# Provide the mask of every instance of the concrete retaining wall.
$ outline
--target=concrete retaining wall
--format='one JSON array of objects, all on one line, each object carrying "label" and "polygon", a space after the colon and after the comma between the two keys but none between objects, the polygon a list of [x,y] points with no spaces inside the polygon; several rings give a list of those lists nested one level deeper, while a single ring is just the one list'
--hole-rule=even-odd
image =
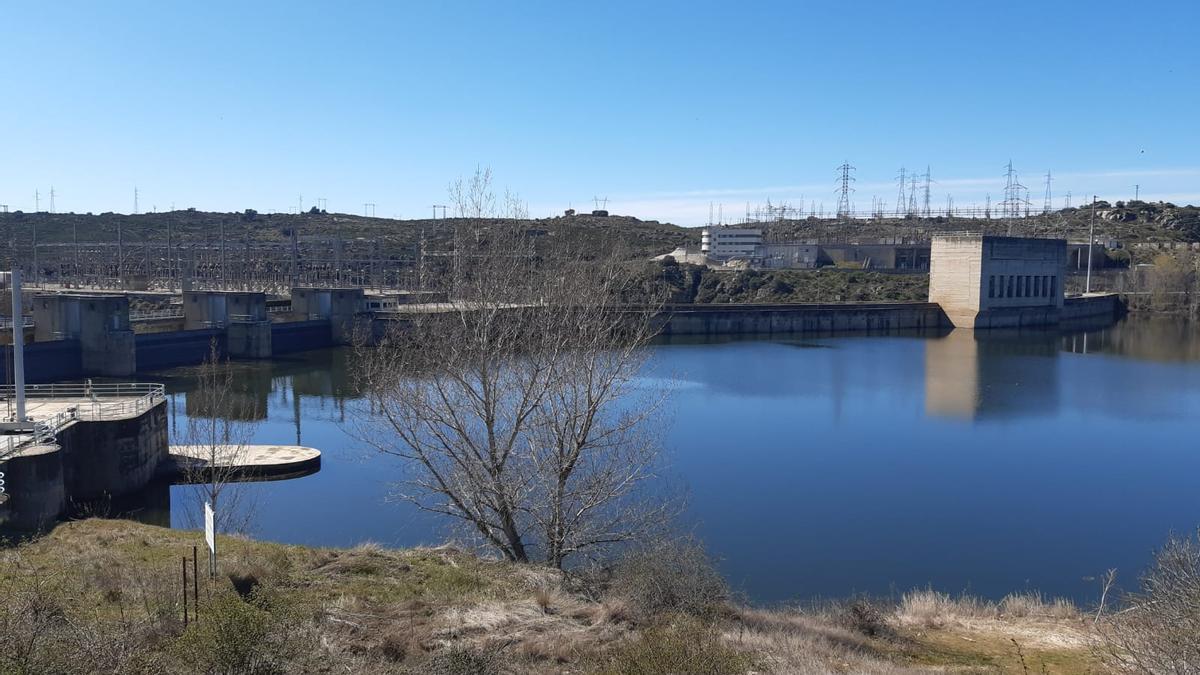
[{"label": "concrete retaining wall", "polygon": [[676,335],[785,334],[789,333],[846,331],[883,332],[895,330],[912,330],[937,329],[951,325],[937,303],[882,303],[878,304],[740,305],[674,305],[665,309],[661,334],[667,336]]},{"label": "concrete retaining wall", "polygon": [[57,438],[62,450],[63,480],[68,500],[75,502],[121,496],[141,489],[153,479],[161,463],[168,458],[169,447],[166,402],[162,401],[138,418],[108,421],[78,422],[63,430]]},{"label": "concrete retaining wall", "polygon": [[[24,344],[24,359],[27,383],[38,383],[77,379],[83,376],[81,345],[78,340],[60,340],[46,342],[28,343]],[[10,384],[12,380],[12,356],[11,345],[5,345],[3,350],[5,369],[4,384]]]},{"label": "concrete retaining wall", "polygon": [[226,352],[226,335],[223,329],[202,329],[167,333],[139,334],[135,336],[138,366],[142,370],[154,370],[182,366],[201,364],[209,355],[212,341],[216,339],[218,352],[223,356]]},{"label": "concrete retaining wall", "polygon": [[272,335],[271,340],[273,354],[283,354],[314,349],[333,347],[332,328],[331,320],[307,320],[272,324],[271,329]]},{"label": "concrete retaining wall", "polygon": [[1118,294],[1104,294],[1079,297],[1065,298],[1061,317],[1063,321],[1078,319],[1100,317],[1114,317],[1120,315],[1124,310],[1124,305]]}]

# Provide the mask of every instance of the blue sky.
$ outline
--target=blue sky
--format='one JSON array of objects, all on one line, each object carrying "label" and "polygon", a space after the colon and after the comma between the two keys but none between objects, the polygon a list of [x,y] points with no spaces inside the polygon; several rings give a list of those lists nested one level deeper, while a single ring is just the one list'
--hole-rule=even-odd
[{"label": "blue sky", "polygon": [[817,202],[835,208],[835,167],[847,160],[857,168],[857,209],[867,210],[874,195],[893,202],[898,168],[932,169],[934,205],[944,206],[948,192],[959,206],[1001,197],[1004,165],[1010,158],[1039,206],[1046,170],[1053,170],[1056,207],[1070,189],[1077,205],[1093,193],[1109,199],[1130,198],[1137,183],[1143,198],[1200,203],[1200,52],[1195,45],[1198,2],[637,2],[379,2],[0,2],[0,87],[0,205],[32,211],[36,189],[46,210],[53,185],[57,211],[131,211],[136,184],[142,210],[177,208],[284,211],[325,198],[330,210],[358,213],[372,201],[379,216],[425,217],[432,203],[445,203],[447,183],[480,165],[492,167],[499,185],[517,191],[539,217],[607,195],[611,211],[694,226],[707,220],[710,202],[740,216],[747,202]]}]

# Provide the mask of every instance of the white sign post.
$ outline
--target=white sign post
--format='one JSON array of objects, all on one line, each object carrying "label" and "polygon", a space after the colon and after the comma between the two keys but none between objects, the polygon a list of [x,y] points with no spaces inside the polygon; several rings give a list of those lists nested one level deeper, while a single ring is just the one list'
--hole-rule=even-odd
[{"label": "white sign post", "polygon": [[215,513],[210,503],[205,502],[204,507],[205,541],[209,551],[209,565],[210,577],[216,575],[216,550],[215,527]]}]

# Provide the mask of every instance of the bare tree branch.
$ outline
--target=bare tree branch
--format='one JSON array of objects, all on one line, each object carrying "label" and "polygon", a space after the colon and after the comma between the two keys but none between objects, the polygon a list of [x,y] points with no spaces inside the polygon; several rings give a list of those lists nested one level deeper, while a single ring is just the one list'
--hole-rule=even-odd
[{"label": "bare tree branch", "polygon": [[621,303],[635,281],[612,252],[578,251],[554,241],[532,244],[537,234],[518,221],[526,211],[515,196],[506,193],[500,213],[488,171],[483,170],[450,186],[457,218],[452,263],[438,277],[450,300],[443,312],[412,312],[393,325],[379,344],[359,346],[361,373],[373,405],[355,421],[358,436],[381,453],[402,458],[409,474],[398,495],[431,512],[452,516],[466,523],[506,558],[517,561],[540,559],[559,568],[569,556],[637,538],[671,517],[673,502],[647,495],[660,463],[659,414],[664,393],[638,386],[658,304],[633,308]]}]

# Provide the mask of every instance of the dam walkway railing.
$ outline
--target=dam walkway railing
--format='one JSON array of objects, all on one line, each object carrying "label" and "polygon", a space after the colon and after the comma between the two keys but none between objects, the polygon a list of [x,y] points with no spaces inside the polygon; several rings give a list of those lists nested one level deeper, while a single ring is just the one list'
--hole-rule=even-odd
[{"label": "dam walkway railing", "polygon": [[[64,410],[74,410],[74,419],[89,421],[99,421],[135,417],[147,411],[166,397],[163,383],[56,383],[25,385],[25,396],[31,403],[40,399],[52,399],[61,403]],[[0,388],[0,398],[6,408],[10,408],[15,398],[15,386],[3,384]],[[4,417],[11,420],[14,411],[6,409]]]},{"label": "dam walkway railing", "polygon": [[[0,459],[13,454],[22,446],[53,444],[59,431],[75,421],[99,421],[131,418],[141,415],[165,399],[164,385],[156,383],[81,383],[25,385],[26,402],[35,408],[27,427],[23,424],[20,432],[0,435]],[[0,422],[15,423],[15,386],[3,384],[0,388]],[[47,409],[47,414],[38,416],[37,408]]]},{"label": "dam walkway railing", "polygon": [[64,411],[54,415],[51,419],[33,423],[32,430],[21,433],[0,436],[0,460],[13,455],[19,448],[29,445],[46,445],[53,444],[59,428],[74,420],[73,411]]}]

